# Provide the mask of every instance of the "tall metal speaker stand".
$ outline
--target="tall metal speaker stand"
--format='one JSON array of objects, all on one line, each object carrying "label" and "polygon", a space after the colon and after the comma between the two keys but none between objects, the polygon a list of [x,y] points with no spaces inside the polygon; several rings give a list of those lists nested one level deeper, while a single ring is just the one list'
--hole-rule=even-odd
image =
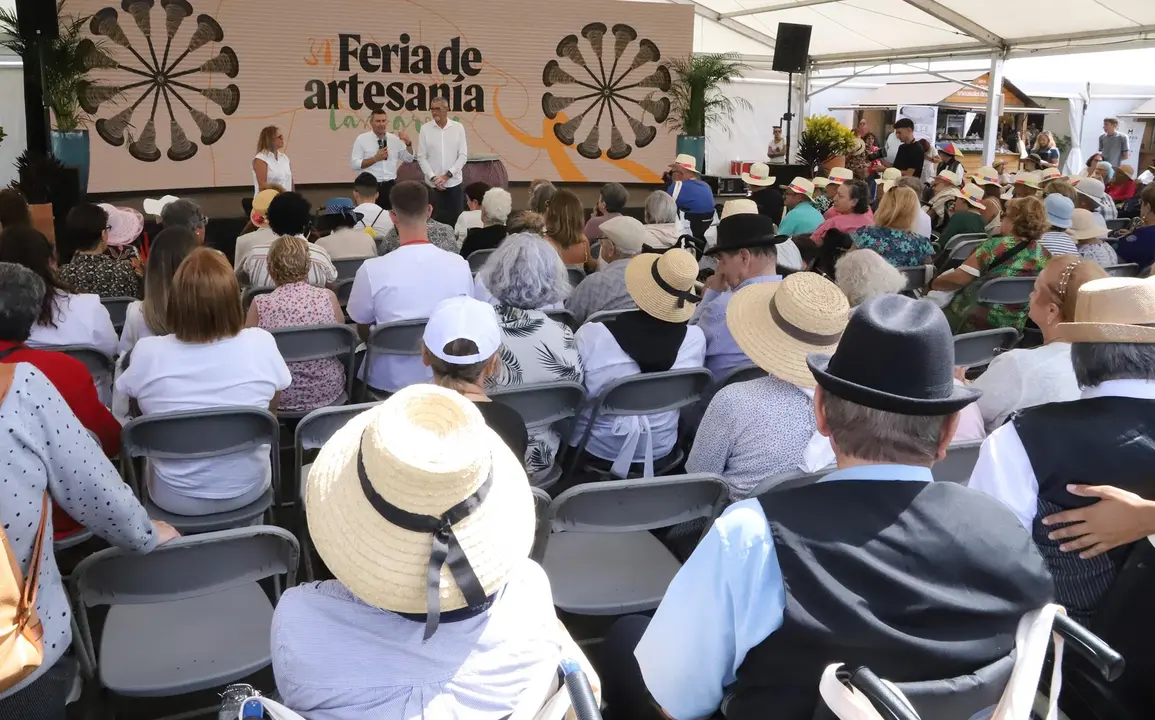
[{"label": "tall metal speaker stand", "polygon": [[786,112],[782,117],[785,126],[786,152],[786,162],[789,163],[791,155],[790,152],[791,147],[792,125],[792,120],[794,116],[792,109],[792,100],[794,92],[793,79],[793,71],[788,74],[788,86],[787,107]]}]

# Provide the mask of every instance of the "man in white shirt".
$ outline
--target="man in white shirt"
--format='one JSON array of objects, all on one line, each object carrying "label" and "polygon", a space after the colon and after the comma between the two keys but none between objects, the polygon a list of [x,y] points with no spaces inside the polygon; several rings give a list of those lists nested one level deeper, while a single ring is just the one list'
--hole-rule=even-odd
[{"label": "man in white shirt", "polygon": [[[367,339],[373,327],[385,323],[427,318],[439,302],[450,297],[473,294],[473,281],[468,262],[459,255],[440,249],[429,242],[426,222],[431,213],[428,190],[421,183],[407,181],[396,183],[391,195],[391,217],[399,236],[399,247],[388,254],[362,263],[356,275],[346,309],[351,319],[357,323],[362,338]],[[370,387],[383,391],[394,392],[412,384],[432,381],[432,373],[418,354],[406,356],[386,355],[375,352],[372,362],[362,375]]]},{"label": "man in white shirt", "polygon": [[431,112],[434,122],[421,125],[417,157],[426,183],[430,187],[434,208],[434,218],[453,228],[463,206],[463,172],[468,156],[466,133],[464,127],[458,122],[448,119],[449,102],[439,95],[431,103]]},{"label": "man in white shirt", "polygon": [[394,228],[388,210],[378,203],[379,193],[379,186],[375,176],[367,172],[362,172],[354,182],[353,191],[354,211],[362,216],[356,227],[362,230],[371,228],[380,236],[386,235]]},{"label": "man in white shirt", "polygon": [[1155,459],[1155,440],[1150,418],[1155,416],[1155,293],[1155,278],[1108,278],[1087,282],[1079,288],[1074,322],[1058,324],[1057,340],[1071,343],[1071,363],[1083,396],[1076,401],[1042,404],[1020,412],[986,439],[968,485],[1005,503],[1033,537],[1054,578],[1057,602],[1065,606],[1072,617],[1085,624],[1091,620],[1132,546],[1126,545],[1096,557],[1080,560],[1071,551],[1087,547],[1078,543],[1059,544],[1071,534],[1055,535],[1056,522],[1048,516],[1088,505],[1089,501],[1070,492],[1071,486],[1109,484],[1148,500],[1155,499],[1155,481],[1149,471]]},{"label": "man in white shirt", "polygon": [[414,158],[411,150],[412,142],[404,129],[395,135],[387,132],[388,121],[385,109],[377,109],[372,112],[370,123],[372,130],[358,136],[353,145],[351,160],[351,167],[356,173],[367,172],[374,176],[378,183],[378,198],[383,207],[388,207],[389,193],[396,181],[398,168],[401,163],[413,162]]}]

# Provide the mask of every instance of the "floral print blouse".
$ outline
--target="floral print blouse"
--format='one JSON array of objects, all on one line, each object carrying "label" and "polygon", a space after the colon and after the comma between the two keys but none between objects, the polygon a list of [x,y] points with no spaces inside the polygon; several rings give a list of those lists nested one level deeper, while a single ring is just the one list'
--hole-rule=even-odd
[{"label": "floral print blouse", "polygon": [[871,249],[897,268],[923,265],[927,258],[933,256],[934,250],[929,239],[911,232],[878,226],[869,226],[858,229],[850,235],[857,249]]},{"label": "floral print blouse", "polygon": [[[487,381],[487,389],[509,388],[536,383],[566,381],[582,384],[584,372],[573,331],[563,323],[554,320],[540,310],[525,310],[503,305],[495,307],[503,336],[503,344],[499,352],[500,364],[498,369]],[[532,479],[546,474],[552,467],[561,442],[560,428],[549,426],[529,426],[529,444],[525,460],[527,470]]]},{"label": "floral print blouse", "polygon": [[1028,317],[1028,304],[1005,305],[1001,304],[978,304],[977,299],[979,290],[986,281],[1001,277],[1036,276],[1042,271],[1051,257],[1048,251],[1038,242],[1032,242],[1013,257],[994,268],[989,267],[997,258],[1015,247],[1019,241],[1012,236],[1001,236],[987,239],[976,248],[975,253],[981,275],[956,293],[951,302],[944,310],[955,334],[996,328],[1011,327],[1022,330]]},{"label": "floral print blouse", "polygon": [[[280,328],[325,324],[330,325],[336,323],[330,291],[304,282],[298,282],[279,286],[270,293],[257,296],[252,300],[257,309],[259,327],[268,330]],[[279,409],[291,412],[303,412],[331,405],[338,400],[345,390],[346,376],[342,363],[336,358],[287,363],[292,378],[291,385],[281,393]]]},{"label": "floral print blouse", "polygon": [[116,260],[106,253],[94,254],[76,253],[68,263],[58,269],[58,278],[77,294],[96,294],[102,298],[125,297],[142,298],[142,276],[138,274],[131,257],[126,256]]}]

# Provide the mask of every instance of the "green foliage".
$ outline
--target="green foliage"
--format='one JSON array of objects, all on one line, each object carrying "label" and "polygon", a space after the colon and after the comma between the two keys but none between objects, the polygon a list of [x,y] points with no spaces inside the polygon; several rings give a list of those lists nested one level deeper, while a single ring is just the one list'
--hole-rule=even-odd
[{"label": "green foliage", "polygon": [[29,204],[43,204],[51,202],[53,193],[65,181],[67,170],[56,157],[50,154],[36,153],[26,150],[16,161],[15,166],[18,172],[18,179],[10,185],[21,192]]},{"label": "green foliage", "polygon": [[856,136],[852,130],[844,126],[831,116],[814,116],[805,119],[804,128],[799,137],[798,150],[798,161],[814,168],[833,157],[848,154],[854,147]]},{"label": "green foliage", "polygon": [[667,126],[683,135],[692,136],[704,136],[707,127],[721,126],[729,133],[728,124],[732,122],[734,113],[738,108],[751,109],[750,103],[743,98],[727,96],[725,85],[742,76],[749,67],[739,61],[735,53],[721,54],[693,54],[686,58],[674,58],[667,63],[672,79],[671,89],[668,94],[671,101],[671,112],[666,122]]},{"label": "green foliage", "polygon": [[[76,130],[86,124],[90,119],[79,106],[79,86],[88,79],[89,71],[85,56],[80,52],[84,29],[90,18],[65,15],[63,11],[66,0],[58,0],[58,10],[60,14],[59,37],[48,42],[44,52],[43,72],[46,90],[45,101],[52,109],[57,129],[64,131]],[[15,9],[0,9],[0,33],[7,35],[0,43],[4,47],[18,55],[27,63],[38,62],[20,34]],[[104,43],[93,40],[94,45],[100,49]]]}]

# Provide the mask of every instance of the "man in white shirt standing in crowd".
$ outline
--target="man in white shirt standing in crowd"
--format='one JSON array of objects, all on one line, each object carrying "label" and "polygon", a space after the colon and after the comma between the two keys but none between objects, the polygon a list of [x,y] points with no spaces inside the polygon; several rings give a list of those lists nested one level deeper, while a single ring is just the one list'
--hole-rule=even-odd
[{"label": "man in white shirt standing in crowd", "polygon": [[438,96],[432,100],[430,109],[434,122],[421,125],[417,157],[426,183],[431,189],[435,219],[453,228],[463,206],[463,172],[468,156],[466,133],[464,128],[459,122],[448,119],[449,103],[444,97]]},{"label": "man in white shirt standing in crowd", "polygon": [[[361,338],[367,339],[372,328],[377,325],[405,320],[428,318],[433,310],[442,300],[460,295],[473,295],[473,278],[467,261],[458,254],[445,251],[430,243],[427,232],[427,222],[432,210],[427,189],[420,182],[404,181],[396,184],[391,193],[391,216],[399,237],[399,247],[386,255],[365,261],[356,274],[347,308],[350,318],[357,323]],[[363,377],[370,387],[383,391],[394,392],[412,384],[432,382],[432,373],[419,355],[399,356],[375,354],[371,366],[363,370]]]},{"label": "man in white shirt standing in crowd", "polygon": [[389,207],[389,194],[396,181],[398,168],[401,163],[411,162],[415,159],[412,153],[412,141],[404,130],[395,135],[387,132],[388,121],[385,109],[375,109],[370,116],[371,131],[361,134],[354,143],[352,151],[351,166],[355,173],[368,172],[374,176],[378,183],[378,202],[384,209]]}]

